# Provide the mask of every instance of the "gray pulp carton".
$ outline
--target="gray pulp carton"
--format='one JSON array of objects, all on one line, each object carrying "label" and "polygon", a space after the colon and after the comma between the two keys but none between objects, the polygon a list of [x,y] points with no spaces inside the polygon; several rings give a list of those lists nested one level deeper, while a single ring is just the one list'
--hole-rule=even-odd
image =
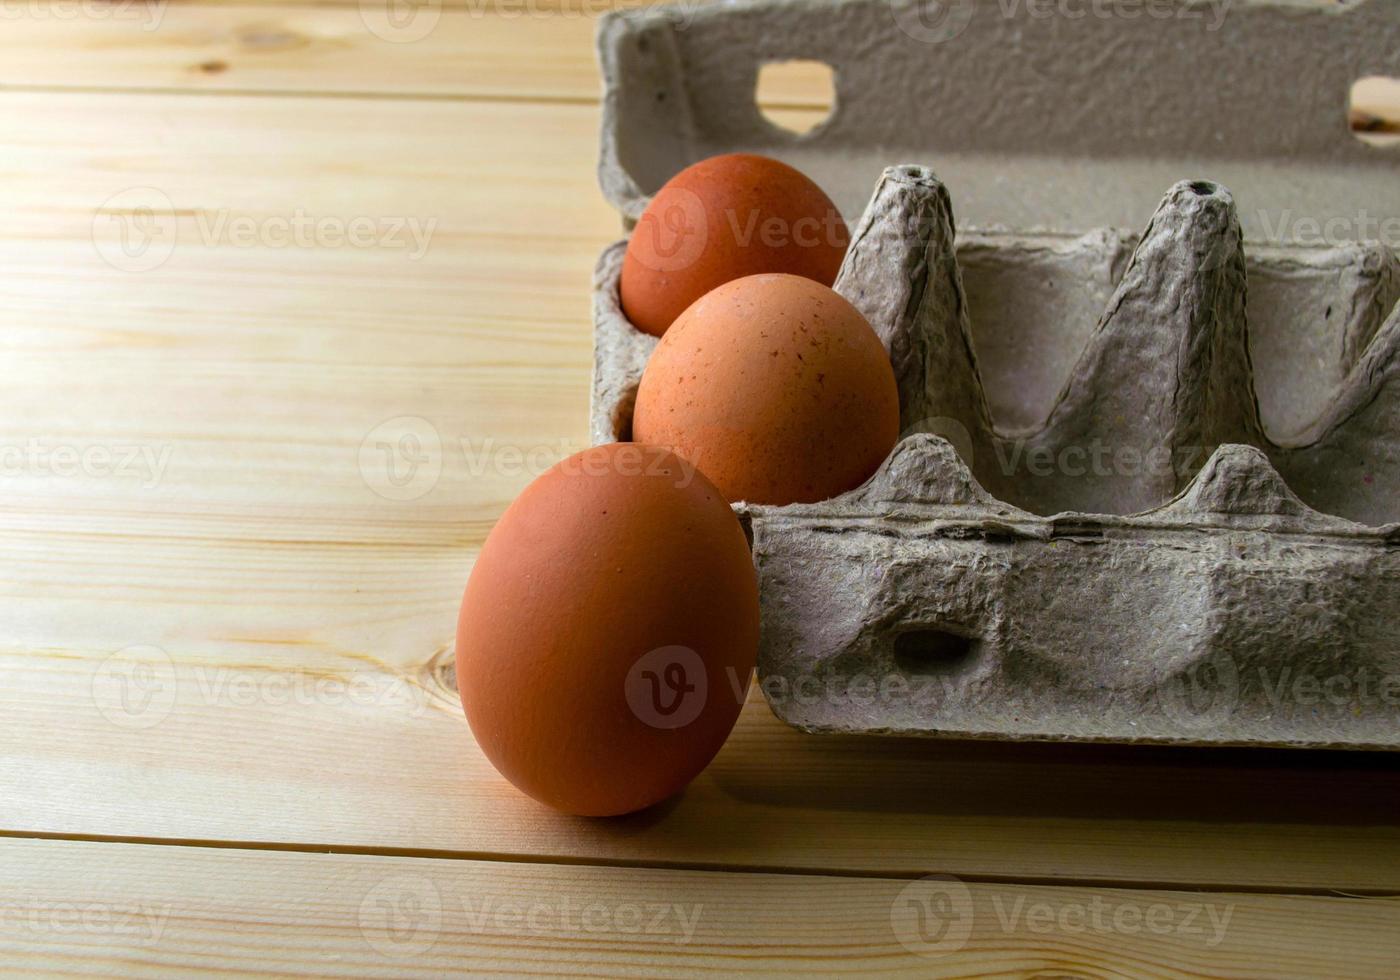
[{"label": "gray pulp carton", "polygon": [[[1400,4],[1236,3],[1213,34],[1198,22],[1089,17],[1081,28],[1015,14],[1012,4],[947,4],[939,41],[929,20],[910,20],[909,5],[852,0],[700,8],[682,20],[658,10],[611,15],[598,33],[606,82],[602,184],[625,217],[636,218],[647,193],[692,159],[736,149],[764,152],[795,163],[818,178],[848,212],[877,176],[835,288],[861,309],[891,352],[907,436],[867,485],[829,502],[791,507],[740,506],[753,538],[763,604],[759,682],[785,721],[812,730],[1066,740],[1400,748],[1400,263],[1391,242],[1337,239],[1321,246],[1274,235],[1287,212],[1323,224],[1400,216],[1397,156],[1356,142],[1345,129],[1349,83],[1362,74],[1400,73]],[[596,366],[591,434],[599,442],[626,437],[638,379],[655,342],[623,317],[616,293],[623,243],[599,260],[595,291]],[[774,57],[819,57],[837,67],[838,106],[831,120],[804,138],[782,133],[760,116],[751,96],[757,65]],[[1093,58],[1095,70],[1024,85],[1065,58]],[[1184,47],[1181,25],[1195,23],[1204,40]],[[1293,63],[1288,85],[1263,62]],[[972,228],[954,234],[954,198]],[[876,161],[929,160],[870,171]]]}]

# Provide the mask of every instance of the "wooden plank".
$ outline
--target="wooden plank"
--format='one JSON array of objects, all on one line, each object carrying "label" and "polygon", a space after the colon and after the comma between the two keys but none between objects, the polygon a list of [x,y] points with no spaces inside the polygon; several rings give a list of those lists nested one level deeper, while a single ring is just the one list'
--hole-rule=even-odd
[{"label": "wooden plank", "polygon": [[440,976],[450,972],[564,972],[592,976],[819,973],[925,976],[1390,977],[1400,959],[1400,905],[1393,900],[1047,887],[954,881],[732,874],[127,845],[9,840],[0,845],[0,950],[9,969],[27,973],[132,972],[179,976],[212,971],[267,975]]},{"label": "wooden plank", "polygon": [[[579,821],[544,811],[503,783],[476,749],[447,684],[455,607],[475,550],[495,516],[530,477],[532,467],[498,450],[546,458],[584,439],[590,342],[586,291],[593,258],[618,225],[592,185],[596,110],[586,106],[182,96],[7,93],[0,125],[0,269],[0,446],[6,492],[0,504],[0,588],[8,627],[0,637],[0,831],[267,843],[776,869],[791,868],[1288,888],[1400,888],[1400,772],[1394,759],[953,745],[802,737],[754,702],[716,764],[676,803],[624,821]],[[199,218],[252,219],[256,231],[300,213],[311,217],[436,220],[430,248],[415,260],[405,248],[276,243],[247,248],[230,232],[201,238]],[[412,501],[385,496],[384,472],[360,450],[383,421],[408,417],[429,421],[443,445],[437,482]],[[92,242],[113,243],[105,223],[142,214],[117,194],[138,185],[159,189],[180,234],[166,262],[144,273],[112,267]],[[92,447],[169,455],[158,476],[82,455]],[[61,466],[51,452],[63,445],[81,461]]]},{"label": "wooden plank", "polygon": [[594,19],[580,14],[499,15],[489,10],[443,10],[429,4],[391,24],[380,6],[231,6],[143,5],[117,4],[110,16],[75,19],[33,17],[8,21],[0,39],[0,86],[30,87],[397,94],[560,99],[596,102],[600,86],[592,45]]},{"label": "wooden plank", "polygon": [[[430,3],[388,21],[385,8],[373,3],[332,6],[304,3],[271,5],[199,5],[126,2],[95,8],[101,15],[74,18],[79,5],[62,0],[34,0],[35,16],[8,19],[0,38],[0,87],[163,90],[176,91],[351,94],[558,100],[596,103],[602,89],[592,43],[600,4],[554,6],[530,0],[518,4],[475,2],[444,8]],[[765,105],[807,110],[812,122],[820,119],[831,104],[830,78],[809,64],[766,72],[760,92]],[[676,6],[681,26],[691,7]]]}]

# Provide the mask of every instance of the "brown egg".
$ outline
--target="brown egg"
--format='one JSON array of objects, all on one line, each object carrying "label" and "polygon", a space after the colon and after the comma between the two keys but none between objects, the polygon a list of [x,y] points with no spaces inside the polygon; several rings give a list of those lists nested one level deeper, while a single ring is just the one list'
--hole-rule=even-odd
[{"label": "brown egg", "polygon": [[456,653],[458,686],[468,721],[483,751],[505,778],[538,801],[573,814],[599,816],[631,812],[661,801],[685,787],[714,758],[737,719],[757,654],[759,611],[756,577],[745,536],[734,513],[713,485],[686,462],[659,448],[614,443],[575,454],[536,479],[506,511],[487,539],[469,579],[460,611]]},{"label": "brown egg", "polygon": [[731,154],[706,159],[683,170],[664,185],[646,208],[628,243],[620,281],[621,302],[628,319],[641,330],[659,337],[689,305],[711,290],[734,279],[761,273],[787,273],[807,277],[830,287],[834,283],[849,242],[848,228],[828,196],[804,174],[776,160],[749,154]]},{"label": "brown egg", "polygon": [[862,314],[836,292],[811,280],[789,275],[759,275],[731,282],[709,293],[682,314],[659,343],[644,372],[635,406],[632,434],[638,442],[669,448],[697,465],[730,501],[778,504],[819,501],[855,488],[872,475],[894,446],[899,432],[898,392],[891,364],[880,340]]}]

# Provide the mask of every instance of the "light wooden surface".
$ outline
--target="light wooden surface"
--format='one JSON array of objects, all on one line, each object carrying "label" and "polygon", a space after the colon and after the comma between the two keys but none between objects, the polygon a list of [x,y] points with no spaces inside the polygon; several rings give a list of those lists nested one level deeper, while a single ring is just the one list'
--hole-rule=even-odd
[{"label": "light wooden surface", "polygon": [[[519,16],[449,4],[426,39],[399,45],[371,35],[353,4],[171,4],[154,30],[137,16],[12,17],[0,32],[0,329],[1,393],[0,678],[0,967],[22,972],[205,970],[429,975],[451,969],[625,973],[858,970],[934,975],[1388,976],[1399,965],[1400,765],[1388,757],[944,744],[802,737],[753,700],[721,757],[682,798],[651,813],[613,822],[566,819],[519,797],[483,760],[456,706],[449,667],[455,606],[475,553],[496,515],[542,466],[584,443],[590,346],[588,286],[593,260],[619,227],[595,188],[597,88],[588,21],[574,7]],[[688,940],[566,927],[481,929],[473,894],[533,906],[576,894],[610,911],[663,901],[704,909]],[[900,942],[903,889],[931,872],[963,878],[974,915],[961,949],[912,950]],[[1183,929],[1075,928],[1093,907],[1235,909],[1218,944]],[[407,501],[386,480],[375,439],[425,435],[436,479]],[[70,921],[69,906],[115,909],[144,901],[172,909],[159,938]],[[411,917],[385,938],[374,915],[411,911],[423,880],[449,899],[431,946],[419,951]],[[797,76],[765,92],[765,101],[796,120],[821,114],[820,80]],[[1046,928],[1006,919],[1017,902],[1051,911]],[[119,247],[138,221],[155,248],[134,258]],[[359,218],[369,241],[345,245],[334,233]],[[305,242],[288,237],[296,218],[322,227]],[[955,886],[930,885],[913,897],[959,898]]]},{"label": "light wooden surface", "polygon": [[[281,971],[377,976],[389,972],[435,977],[470,966],[489,972],[558,970],[596,976],[772,973],[1030,976],[1278,977],[1283,970],[1335,976],[1343,950],[1356,973],[1391,968],[1400,945],[1394,902],[1229,893],[1073,888],[881,878],[748,874],[451,860],[40,841],[11,843],[0,873],[6,892],[27,894],[0,924],[0,953],[11,968],[33,971],[109,969],[113,963],[176,976],[249,965]],[[910,931],[922,898],[937,898],[950,929],[924,948]],[[936,955],[939,944],[957,948],[956,955]]]}]

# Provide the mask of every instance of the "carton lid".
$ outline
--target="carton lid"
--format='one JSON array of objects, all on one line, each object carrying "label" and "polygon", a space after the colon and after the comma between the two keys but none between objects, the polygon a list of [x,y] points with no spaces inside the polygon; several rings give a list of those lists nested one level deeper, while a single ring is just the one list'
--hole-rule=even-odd
[{"label": "carton lid", "polygon": [[[1400,5],[1386,0],[1170,0],[1164,4],[1130,0],[800,0],[759,0],[617,11],[602,20],[597,37],[606,93],[599,170],[603,192],[628,221],[637,218],[651,193],[682,167],[713,154],[742,150],[769,154],[797,166],[828,190],[849,219],[859,215],[884,167],[901,162],[931,166],[953,191],[961,229],[1081,233],[1100,227],[1141,228],[1167,188],[1180,179],[1209,179],[1234,192],[1246,241],[1314,245],[1400,240],[1400,147],[1367,146],[1349,129],[1348,110],[1353,83],[1370,76],[1400,77]],[[835,106],[829,119],[804,136],[788,132],[766,119],[753,97],[761,65],[792,59],[822,60],[834,68]]]}]

